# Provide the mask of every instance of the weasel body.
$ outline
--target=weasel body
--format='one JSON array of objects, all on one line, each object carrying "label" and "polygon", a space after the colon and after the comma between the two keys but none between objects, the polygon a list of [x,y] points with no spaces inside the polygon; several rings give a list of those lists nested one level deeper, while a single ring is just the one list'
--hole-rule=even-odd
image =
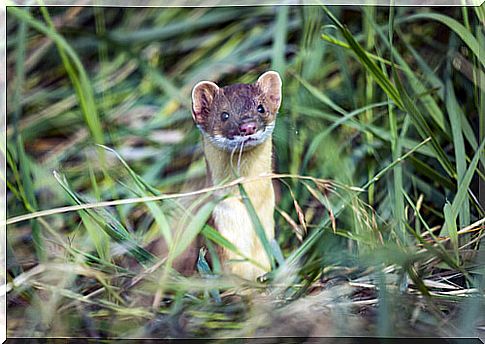
[{"label": "weasel body", "polygon": [[[210,181],[214,185],[240,177],[253,177],[272,172],[272,133],[281,101],[281,80],[278,73],[269,71],[260,76],[255,84],[238,84],[220,88],[215,83],[207,81],[199,82],[192,91],[192,112],[194,120],[203,135],[203,145]],[[225,270],[244,278],[252,280],[270,270],[270,262],[253,227],[252,221],[242,200],[238,189],[234,187],[223,191],[228,196],[215,207],[212,216],[212,221],[215,227],[225,238],[238,247],[241,253],[259,263],[263,269],[249,262],[236,262],[243,258],[227,249],[222,249],[221,258]],[[266,177],[243,184],[263,226],[268,240],[274,239],[274,213],[275,199],[272,181]]]}]

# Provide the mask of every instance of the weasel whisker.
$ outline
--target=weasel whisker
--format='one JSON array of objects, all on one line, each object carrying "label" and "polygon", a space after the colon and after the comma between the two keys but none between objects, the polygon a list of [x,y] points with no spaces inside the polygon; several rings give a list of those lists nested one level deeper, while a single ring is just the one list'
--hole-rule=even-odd
[{"label": "weasel whisker", "polygon": [[236,144],[234,147],[235,148],[232,148],[230,156],[230,162],[231,170],[234,172],[235,171],[239,172],[239,170],[235,168],[234,164],[233,163],[235,153],[238,147],[237,146]]},{"label": "weasel whisker", "polygon": [[241,159],[244,147],[244,143],[246,142],[242,141],[241,143],[241,147],[240,147],[238,159],[237,168],[238,175],[240,175],[241,171],[240,172]]}]

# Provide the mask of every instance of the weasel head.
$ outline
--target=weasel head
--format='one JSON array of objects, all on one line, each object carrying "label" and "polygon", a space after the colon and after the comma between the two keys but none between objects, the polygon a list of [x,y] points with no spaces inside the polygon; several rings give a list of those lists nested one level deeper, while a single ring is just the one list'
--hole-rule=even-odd
[{"label": "weasel head", "polygon": [[281,78],[277,72],[270,71],[261,75],[255,84],[236,84],[224,87],[220,87],[209,81],[203,81],[196,84],[192,91],[192,113],[195,123],[210,143],[222,150],[231,151],[241,148],[247,150],[259,145],[271,136],[275,123],[277,113],[281,103]]}]

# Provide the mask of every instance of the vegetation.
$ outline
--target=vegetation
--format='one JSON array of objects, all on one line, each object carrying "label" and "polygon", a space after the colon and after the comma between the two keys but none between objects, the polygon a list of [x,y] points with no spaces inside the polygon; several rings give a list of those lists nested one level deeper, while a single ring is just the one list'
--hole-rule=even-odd
[{"label": "vegetation", "polygon": [[[479,201],[478,186],[484,179],[485,98],[484,7],[443,8],[286,6],[262,7],[177,8],[17,7],[7,8],[7,146],[2,148],[7,160],[7,266],[8,336],[170,337],[327,336],[355,335],[404,336],[418,335],[475,336],[484,328],[484,252],[481,243],[484,233],[484,207]],[[274,135],[275,175],[272,175],[279,197],[276,215],[277,240],[264,246],[276,264],[274,270],[257,281],[244,281],[220,273],[220,266],[214,257],[215,244],[238,250],[206,223],[215,202],[208,197],[218,188],[201,189],[206,171],[198,133],[190,114],[190,90],[199,80],[212,80],[221,84],[254,82],[263,71],[276,69],[283,77],[283,102]],[[200,234],[207,240],[199,255],[198,273],[187,278],[171,268],[172,261]],[[159,259],[149,245],[159,237],[170,247],[167,259]],[[174,219],[186,224],[177,228]],[[205,260],[212,255],[212,268]]]}]

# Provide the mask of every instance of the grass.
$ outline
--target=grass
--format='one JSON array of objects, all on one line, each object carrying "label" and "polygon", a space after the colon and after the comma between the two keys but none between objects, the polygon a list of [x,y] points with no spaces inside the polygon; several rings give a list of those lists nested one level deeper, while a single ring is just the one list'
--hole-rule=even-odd
[{"label": "grass", "polygon": [[[1,147],[7,159],[7,292],[9,336],[184,337],[319,336],[368,335],[381,336],[483,336],[484,282],[483,239],[485,218],[477,186],[484,181],[484,103],[483,8],[415,8],[290,6],[240,8],[39,8],[7,7],[7,40],[7,147]],[[266,239],[251,201],[246,203],[273,269],[258,281],[246,281],[222,273],[215,249],[219,245],[258,265],[207,223],[221,187],[238,187],[245,194],[240,180],[211,188],[204,185],[205,167],[198,134],[190,114],[190,89],[201,79],[220,83],[253,82],[267,69],[279,71],[283,80],[283,101],[274,133],[275,174],[261,177],[273,179],[277,192],[276,241]],[[183,276],[172,267],[193,240],[205,239],[204,250],[198,251],[197,274]],[[159,256],[153,242],[165,244],[167,254]]]}]

